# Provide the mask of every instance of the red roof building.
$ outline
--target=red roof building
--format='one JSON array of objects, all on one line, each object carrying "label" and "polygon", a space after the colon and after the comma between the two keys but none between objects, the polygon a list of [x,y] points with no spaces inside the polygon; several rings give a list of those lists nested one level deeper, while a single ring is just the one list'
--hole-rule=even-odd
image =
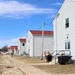
[{"label": "red roof building", "polygon": [[26,39],[22,38],[18,39],[21,41],[19,42],[26,42]]},{"label": "red roof building", "polygon": [[26,48],[26,39],[24,38],[20,38],[18,42],[18,47],[19,55],[24,55]]},{"label": "red roof building", "polygon": [[16,46],[11,46],[10,45],[9,50],[18,50],[18,47]]},{"label": "red roof building", "polygon": [[[38,30],[30,30],[30,32],[34,35],[42,35],[42,31]],[[44,35],[48,35],[53,36],[53,31],[44,31]]]},{"label": "red roof building", "polygon": [[[28,53],[30,57],[40,57],[43,53],[41,52],[47,51],[48,52],[49,50],[52,54],[53,50],[53,31],[44,31],[44,36],[42,39],[42,31],[40,30],[29,30],[27,35],[26,42],[26,47],[27,45],[26,49],[26,53]],[[42,50],[43,48],[43,51]]]}]

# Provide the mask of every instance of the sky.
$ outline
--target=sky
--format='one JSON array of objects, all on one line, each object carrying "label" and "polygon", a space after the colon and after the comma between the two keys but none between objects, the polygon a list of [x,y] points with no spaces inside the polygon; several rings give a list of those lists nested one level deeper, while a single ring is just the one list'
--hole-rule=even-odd
[{"label": "sky", "polygon": [[26,36],[29,30],[42,30],[42,23],[45,22],[45,25],[44,30],[53,30],[53,28],[52,21],[58,12],[64,1],[65,0],[0,0],[0,48],[2,48],[2,47],[7,45],[8,47],[12,45],[17,45],[18,43],[19,38],[26,38]]}]

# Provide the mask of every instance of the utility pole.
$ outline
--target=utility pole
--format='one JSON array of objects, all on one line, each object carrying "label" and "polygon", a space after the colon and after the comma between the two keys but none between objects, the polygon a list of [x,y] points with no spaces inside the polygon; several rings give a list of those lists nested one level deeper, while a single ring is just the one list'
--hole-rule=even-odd
[{"label": "utility pole", "polygon": [[43,21],[42,26],[42,49],[41,60],[43,60],[43,53],[44,41],[44,29],[45,23]]}]

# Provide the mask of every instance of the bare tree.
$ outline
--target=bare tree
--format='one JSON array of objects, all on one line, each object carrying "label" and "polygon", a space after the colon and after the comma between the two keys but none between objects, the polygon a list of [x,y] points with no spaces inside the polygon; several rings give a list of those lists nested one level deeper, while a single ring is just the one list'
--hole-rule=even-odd
[{"label": "bare tree", "polygon": [[2,52],[7,52],[8,50],[8,46],[3,46],[2,48]]}]

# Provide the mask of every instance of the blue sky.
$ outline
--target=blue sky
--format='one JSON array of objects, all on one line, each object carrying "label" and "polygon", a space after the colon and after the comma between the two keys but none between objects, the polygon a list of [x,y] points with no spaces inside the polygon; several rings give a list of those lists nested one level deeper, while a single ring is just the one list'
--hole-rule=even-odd
[{"label": "blue sky", "polygon": [[[17,45],[18,39],[24,37],[26,37],[28,31],[31,30],[41,30],[42,28],[42,22],[44,22],[48,24],[53,20],[59,10],[61,6],[64,1],[65,0],[0,0],[0,48],[6,45],[10,46],[11,45]],[[48,30],[53,30],[53,26],[52,24],[50,25],[45,25],[45,28],[43,29]]]}]

